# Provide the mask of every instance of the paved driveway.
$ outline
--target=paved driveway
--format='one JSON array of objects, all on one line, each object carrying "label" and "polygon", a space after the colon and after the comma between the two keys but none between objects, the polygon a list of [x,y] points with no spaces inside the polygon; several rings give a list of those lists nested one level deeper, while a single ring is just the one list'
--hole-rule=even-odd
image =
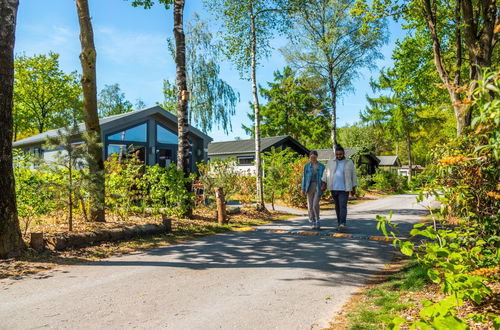
[{"label": "paved driveway", "polygon": [[[51,272],[20,280],[0,279],[0,329],[50,328],[95,329],[153,328],[158,329],[305,329],[325,327],[354,291],[391,259],[393,248],[386,242],[317,236],[303,236],[256,231],[252,232],[230,232],[184,243],[76,266],[64,267]],[[374,232],[374,214],[387,213],[390,208],[394,209],[394,220],[408,226],[425,214],[424,208],[414,202],[416,196],[400,195],[351,206],[348,232],[367,234]],[[274,224],[273,228],[302,228],[305,218]],[[325,214],[324,225],[328,221]]]}]

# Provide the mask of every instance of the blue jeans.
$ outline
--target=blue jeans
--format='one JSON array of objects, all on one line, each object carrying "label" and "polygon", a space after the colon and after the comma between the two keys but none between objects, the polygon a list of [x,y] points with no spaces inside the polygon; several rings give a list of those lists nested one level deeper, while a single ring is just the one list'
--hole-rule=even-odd
[{"label": "blue jeans", "polygon": [[333,199],[335,204],[335,208],[338,224],[346,224],[347,214],[347,206],[349,194],[349,192],[345,191],[338,191],[334,190],[332,191],[331,191]]}]

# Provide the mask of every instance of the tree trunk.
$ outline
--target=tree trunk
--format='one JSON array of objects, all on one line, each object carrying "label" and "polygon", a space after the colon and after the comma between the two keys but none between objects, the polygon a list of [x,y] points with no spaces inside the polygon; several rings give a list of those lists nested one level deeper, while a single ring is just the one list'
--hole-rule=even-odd
[{"label": "tree trunk", "polygon": [[[178,124],[178,145],[177,166],[183,172],[185,177],[189,177],[190,173],[189,153],[190,147],[188,139],[189,129],[189,116],[188,111],[189,93],[187,85],[186,73],[185,36],[183,28],[183,15],[185,0],[174,0],[174,27],[173,31],[175,40],[176,54],[175,53],[176,71],[176,82],[178,90],[178,106],[177,110]],[[192,208],[189,208],[184,216],[192,217]],[[190,180],[186,184],[187,191],[191,191],[192,189]]]},{"label": "tree trunk", "polygon": [[[487,67],[491,67],[491,60],[494,46],[496,42],[495,29],[497,23],[497,7],[496,0],[480,0],[476,6],[480,6],[476,12],[474,8],[473,0],[460,0],[459,3],[463,18],[464,41],[469,53],[470,62],[470,80],[476,80],[481,78],[481,69]],[[479,22],[483,25],[479,32]]]},{"label": "tree trunk", "polygon": [[178,105],[177,109],[178,125],[178,168],[184,172],[188,177],[189,173],[189,151],[188,134],[189,130],[188,121],[188,91],[186,75],[185,37],[183,26],[183,13],[185,1],[183,0],[174,0],[174,27],[173,31],[175,40],[176,54],[175,58],[176,66],[176,81],[178,92]]},{"label": "tree trunk", "polygon": [[215,190],[216,201],[217,209],[217,214],[218,224],[221,225],[225,224],[227,219],[226,210],[226,203],[223,188],[219,187],[216,187]]},{"label": "tree trunk", "polygon": [[15,183],[13,170],[12,147],[12,137],[13,119],[12,115],[13,107],[14,58],[15,30],[18,4],[18,0],[2,0],[0,3],[0,192],[0,258],[5,258],[19,255],[24,247],[24,243],[22,239],[17,212],[15,189]]},{"label": "tree trunk", "polygon": [[413,172],[412,168],[413,164],[412,162],[411,147],[411,138],[409,133],[407,133],[406,136],[406,144],[408,160],[409,167],[408,174],[408,181],[411,181],[412,177],[412,172]]},{"label": "tree trunk", "polygon": [[73,155],[69,154],[69,162],[70,160],[69,167],[69,189],[68,204],[69,208],[68,229],[70,232],[73,231],[73,171],[71,161],[72,163],[72,156]]},{"label": "tree trunk", "polygon": [[254,14],[252,1],[250,0],[249,3],[249,7],[251,23],[251,79],[253,99],[254,117],[255,151],[255,159],[256,179],[257,195],[256,208],[260,211],[265,210],[264,196],[263,181],[262,177],[261,144],[260,121],[260,109],[258,97],[258,93],[256,79],[256,46],[257,42],[255,20],[256,18]]},{"label": "tree trunk", "polygon": [[337,144],[337,126],[336,105],[337,91],[334,84],[333,79],[332,72],[330,72],[329,75],[329,85],[331,97],[331,137],[333,149],[334,153],[335,152]]},{"label": "tree trunk", "polygon": [[80,57],[82,68],[82,76],[81,81],[83,92],[83,108],[86,131],[91,135],[95,135],[95,141],[89,144],[88,149],[92,161],[88,163],[89,169],[89,173],[92,177],[91,183],[94,187],[90,199],[90,217],[91,221],[105,222],[104,206],[105,207],[104,169],[103,152],[101,144],[101,135],[97,107],[96,65],[96,53],[93,32],[88,4],[88,0],[76,0],[77,9],[80,28],[80,38],[82,50]]}]

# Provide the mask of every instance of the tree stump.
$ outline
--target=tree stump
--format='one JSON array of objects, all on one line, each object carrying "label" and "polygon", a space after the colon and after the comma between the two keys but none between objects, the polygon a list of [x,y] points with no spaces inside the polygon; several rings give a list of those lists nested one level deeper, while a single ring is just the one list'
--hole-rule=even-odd
[{"label": "tree stump", "polygon": [[172,223],[171,218],[163,214],[162,215],[162,222],[165,228],[166,233],[171,233],[172,231]]},{"label": "tree stump", "polygon": [[226,223],[227,216],[226,215],[226,203],[223,188],[219,187],[216,187],[215,190],[216,202],[217,208],[217,212],[218,224],[221,225]]},{"label": "tree stump", "polygon": [[45,247],[43,235],[43,233],[31,233],[30,243],[30,247],[36,250],[37,251],[43,251]]}]

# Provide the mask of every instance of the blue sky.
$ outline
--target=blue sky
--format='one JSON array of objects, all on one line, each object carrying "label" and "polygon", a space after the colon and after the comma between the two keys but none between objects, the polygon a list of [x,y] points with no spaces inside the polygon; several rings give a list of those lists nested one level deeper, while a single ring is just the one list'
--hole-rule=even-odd
[{"label": "blue sky", "polygon": [[[106,84],[118,83],[128,99],[134,103],[139,98],[150,107],[163,100],[162,88],[164,79],[175,80],[175,65],[167,48],[167,38],[172,36],[172,13],[158,5],[149,10],[131,7],[131,0],[89,0],[97,52],[97,81],[99,90]],[[19,5],[15,52],[29,55],[53,52],[60,53],[60,67],[66,71],[81,71],[79,59],[80,48],[78,23],[75,2],[66,0],[22,0]],[[354,92],[343,97],[338,106],[339,125],[358,121],[360,111],[366,106],[366,95],[371,93],[369,82],[371,76],[378,77],[378,69],[391,64],[391,55],[397,38],[402,38],[404,32],[398,24],[391,23],[390,28],[391,34],[389,43],[382,51],[385,58],[377,62],[378,68],[372,71],[363,70],[360,78],[354,82]],[[251,98],[251,86],[249,81],[239,79],[239,74],[228,61],[221,64],[222,78],[240,93],[241,100],[232,119],[233,131],[226,135],[223,131],[216,129],[209,133],[216,141],[232,140],[236,137],[246,138],[246,134],[241,127],[242,123],[250,125],[246,114],[249,110],[248,102]],[[277,49],[287,42],[282,38],[277,38],[273,44],[274,50],[269,58],[260,65],[257,74],[259,84],[264,85],[273,79],[273,72],[283,67],[285,62]],[[198,12],[203,19],[210,19],[210,14],[203,8],[202,0],[187,1],[185,13],[186,21],[192,18],[194,12]]]}]

